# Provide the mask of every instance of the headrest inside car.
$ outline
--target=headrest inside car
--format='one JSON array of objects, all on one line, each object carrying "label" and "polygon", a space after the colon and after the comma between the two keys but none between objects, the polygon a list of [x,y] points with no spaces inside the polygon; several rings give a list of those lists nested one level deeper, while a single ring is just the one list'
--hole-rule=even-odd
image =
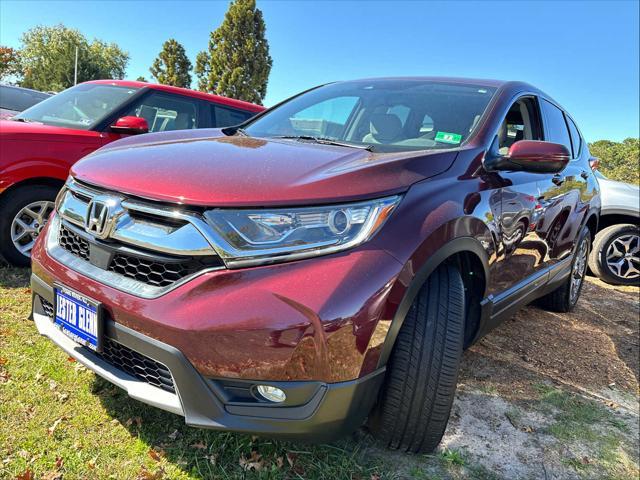
[{"label": "headrest inside car", "polygon": [[370,119],[370,132],[374,139],[380,142],[390,142],[397,138],[402,129],[402,124],[398,116],[393,114],[381,113],[373,114]]}]

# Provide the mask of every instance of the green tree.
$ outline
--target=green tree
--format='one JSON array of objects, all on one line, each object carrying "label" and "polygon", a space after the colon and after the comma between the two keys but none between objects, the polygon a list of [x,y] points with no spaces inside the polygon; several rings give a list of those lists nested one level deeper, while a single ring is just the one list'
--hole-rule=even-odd
[{"label": "green tree", "polygon": [[97,79],[122,79],[130,56],[114,43],[108,43],[95,39],[90,43],[82,33],[75,29],[71,29],[60,24],[55,26],[37,26],[24,33],[21,39],[22,45],[20,52],[22,73],[21,86],[46,91],[58,91],[72,86],[74,81],[74,70],[76,47],[78,50],[78,83],[85,81]]},{"label": "green tree", "polygon": [[178,42],[172,38],[163,43],[162,50],[154,61],[150,71],[151,75],[161,84],[171,85],[179,87],[189,88],[191,84],[191,75],[192,65],[186,54],[184,47]]},{"label": "green tree", "polygon": [[0,45],[0,80],[3,80],[8,77],[13,76],[19,76],[20,72],[20,58],[19,53],[16,49],[6,46]]},{"label": "green tree", "polygon": [[269,46],[265,36],[266,28],[261,10],[257,9],[255,0],[233,0],[220,27],[211,33],[207,52],[203,51],[197,54],[195,72],[198,79],[198,89],[255,103],[261,104],[266,94],[268,79],[273,61],[269,54]]},{"label": "green tree", "polygon": [[136,81],[144,82],[148,82],[148,80],[143,76],[138,76],[136,79]]},{"label": "green tree", "polygon": [[640,184],[640,138],[627,138],[621,142],[617,142],[606,140],[600,140],[589,144],[589,149],[591,154],[600,159],[600,165],[599,170],[606,176],[611,179],[630,183]]}]

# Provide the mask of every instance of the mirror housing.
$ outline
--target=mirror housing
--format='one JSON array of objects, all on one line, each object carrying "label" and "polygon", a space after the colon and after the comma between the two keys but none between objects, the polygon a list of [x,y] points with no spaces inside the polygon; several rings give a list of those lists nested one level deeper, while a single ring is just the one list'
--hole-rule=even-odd
[{"label": "mirror housing", "polygon": [[111,124],[110,130],[116,133],[125,134],[140,134],[147,133],[149,129],[147,121],[143,118],[134,116],[126,116],[119,118],[112,126]]},{"label": "mirror housing", "polygon": [[534,173],[557,173],[563,170],[570,160],[571,155],[567,148],[563,145],[546,141],[520,140],[511,146],[507,155],[501,155],[497,153],[496,142],[489,153],[486,155],[483,163],[486,170],[491,171],[522,171]]}]

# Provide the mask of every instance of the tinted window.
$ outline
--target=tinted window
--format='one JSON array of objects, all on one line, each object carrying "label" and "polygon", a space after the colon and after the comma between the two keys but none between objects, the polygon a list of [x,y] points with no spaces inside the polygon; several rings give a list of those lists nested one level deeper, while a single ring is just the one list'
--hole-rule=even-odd
[{"label": "tinted window", "polygon": [[236,125],[242,123],[253,116],[255,113],[217,105],[211,105],[212,111],[212,123],[214,127],[221,128]]},{"label": "tinted window", "polygon": [[176,130],[192,129],[197,128],[197,106],[195,102],[183,97],[174,96],[156,93],[152,93],[144,98],[125,114],[128,115],[142,117],[147,121],[149,128],[149,132],[158,132]]},{"label": "tinted window", "polygon": [[474,129],[496,89],[483,86],[440,82],[418,79],[381,79],[346,82],[338,82],[320,87],[295,97],[262,115],[248,125],[245,130],[249,135],[259,137],[278,137],[317,136],[357,145],[365,145],[378,152],[386,152],[446,148],[454,148],[464,142]]},{"label": "tinted window", "polygon": [[566,117],[567,122],[569,127],[570,135],[573,148],[573,158],[577,158],[580,153],[582,140],[578,130],[574,122],[568,117]]},{"label": "tinted window", "polygon": [[101,121],[128,100],[137,92],[138,88],[124,87],[114,85],[85,83],[76,86],[50,97],[19,114],[14,118],[40,122],[45,124],[61,126],[87,130]]},{"label": "tinted window", "polygon": [[571,141],[563,112],[552,104],[543,99],[542,98],[541,103],[544,116],[545,124],[546,140],[552,142],[564,145],[570,153],[572,150]]},{"label": "tinted window", "polygon": [[25,89],[17,88],[6,86],[0,86],[0,108],[8,109],[13,111],[20,112],[36,104],[50,96],[50,95]]}]

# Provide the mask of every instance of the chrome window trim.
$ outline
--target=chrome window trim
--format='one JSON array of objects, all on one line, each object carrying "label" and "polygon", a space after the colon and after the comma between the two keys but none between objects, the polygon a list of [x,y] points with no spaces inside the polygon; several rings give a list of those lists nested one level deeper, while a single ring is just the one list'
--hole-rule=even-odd
[{"label": "chrome window trim", "polygon": [[53,258],[67,267],[93,280],[123,292],[147,299],[152,299],[160,297],[199,276],[210,272],[225,269],[223,266],[205,268],[164,287],[153,286],[95,266],[89,262],[65,250],[58,242],[61,221],[60,216],[54,214],[49,223],[46,244],[47,253]]}]

